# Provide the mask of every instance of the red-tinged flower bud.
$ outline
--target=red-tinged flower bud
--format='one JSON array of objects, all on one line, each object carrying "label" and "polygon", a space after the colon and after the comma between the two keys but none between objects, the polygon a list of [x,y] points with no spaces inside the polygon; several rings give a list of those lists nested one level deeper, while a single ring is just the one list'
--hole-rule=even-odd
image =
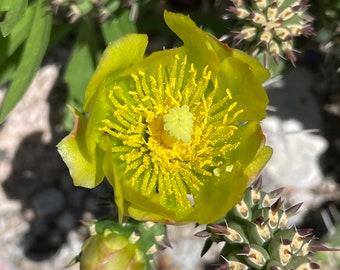
[{"label": "red-tinged flower bud", "polygon": [[111,231],[107,233],[99,234],[90,237],[85,243],[82,250],[80,262],[80,266],[82,270],[140,270],[144,270],[146,263],[143,252],[127,238]]},{"label": "red-tinged flower bud", "polygon": [[81,253],[77,258],[80,263],[81,270],[145,270],[152,269],[153,265],[153,254],[159,250],[169,246],[165,231],[165,225],[148,222],[139,222],[131,220],[121,224],[111,220],[102,220],[100,221],[90,222],[90,227],[92,234],[83,245]]}]

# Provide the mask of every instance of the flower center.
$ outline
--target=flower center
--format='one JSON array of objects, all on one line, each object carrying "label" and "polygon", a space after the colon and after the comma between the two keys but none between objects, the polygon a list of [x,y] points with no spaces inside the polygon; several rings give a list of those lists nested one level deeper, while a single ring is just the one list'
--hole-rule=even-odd
[{"label": "flower center", "polygon": [[189,107],[188,105],[184,105],[180,107],[175,107],[169,110],[169,112],[163,116],[164,122],[164,130],[169,132],[169,134],[179,140],[181,140],[186,143],[189,143],[191,139],[192,130],[193,126],[193,116],[191,112],[189,111]]},{"label": "flower center", "polygon": [[149,74],[141,69],[117,82],[112,87],[108,92],[108,97],[112,105],[112,115],[103,120],[100,130],[111,136],[113,155],[123,163],[125,169],[123,181],[146,196],[160,195],[160,203],[168,207],[179,207],[186,209],[195,205],[195,195],[209,178],[214,176],[214,170],[224,164],[226,153],[238,147],[239,142],[230,140],[238,126],[236,119],[243,111],[233,98],[229,89],[220,90],[218,79],[213,76],[208,66],[197,70],[193,64],[187,63],[187,57],[176,55],[173,63],[156,67],[148,67]]}]

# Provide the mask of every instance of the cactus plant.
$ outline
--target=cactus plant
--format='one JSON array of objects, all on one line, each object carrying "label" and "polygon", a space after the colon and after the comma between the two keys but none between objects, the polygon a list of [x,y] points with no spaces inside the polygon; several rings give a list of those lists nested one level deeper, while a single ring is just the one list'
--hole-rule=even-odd
[{"label": "cactus plant", "polygon": [[265,63],[267,66],[270,55],[277,64],[281,58],[287,57],[294,64],[296,61],[295,51],[293,41],[294,38],[301,35],[311,35],[313,31],[311,24],[312,18],[306,14],[308,0],[258,0],[252,1],[232,0],[234,6],[227,7],[228,12],[236,15],[238,23],[240,23],[240,28],[233,37],[238,43],[242,43],[245,50],[249,52],[253,55],[257,55],[263,53],[267,58]]},{"label": "cactus plant", "polygon": [[80,1],[66,0],[51,0],[51,6],[52,10],[56,13],[61,11],[69,18],[70,24],[75,22],[82,17],[88,16],[90,14],[95,17],[99,19],[100,23],[104,21],[121,7],[121,0],[108,0],[104,1],[96,0],[84,0]]},{"label": "cactus plant", "polygon": [[232,270],[260,269],[267,270],[305,270],[318,269],[321,267],[316,263],[311,261],[309,257],[310,252],[333,250],[326,247],[312,244],[313,237],[312,233],[312,229],[299,229],[288,226],[288,218],[296,213],[300,207],[301,203],[284,210],[282,197],[276,197],[284,190],[281,188],[268,193],[262,191],[262,182],[260,178],[250,187],[245,191],[243,199],[227,214],[223,220],[214,224],[207,225],[206,229],[197,233],[196,236],[203,237],[208,237],[202,251],[202,256],[207,252],[213,243],[223,242],[224,244],[220,254],[219,265],[219,269]]}]

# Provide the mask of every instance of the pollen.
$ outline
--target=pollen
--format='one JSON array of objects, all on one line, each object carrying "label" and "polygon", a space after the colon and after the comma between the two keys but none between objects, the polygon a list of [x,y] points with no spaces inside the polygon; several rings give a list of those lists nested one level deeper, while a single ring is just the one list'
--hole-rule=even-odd
[{"label": "pollen", "polygon": [[108,87],[107,96],[112,108],[112,112],[101,123],[99,130],[107,134],[111,141],[111,149],[113,156],[121,161],[124,175],[123,180],[125,185],[129,185],[146,197],[158,195],[161,205],[176,207],[183,210],[195,207],[196,195],[206,181],[218,181],[220,174],[215,171],[224,164],[224,157],[227,152],[235,149],[239,146],[239,142],[230,139],[238,128],[238,117],[244,112],[233,98],[231,90],[227,88],[221,89],[221,85],[208,66],[199,69],[189,62],[187,55],[176,55],[172,61],[166,65],[162,64],[146,70],[138,69]]}]

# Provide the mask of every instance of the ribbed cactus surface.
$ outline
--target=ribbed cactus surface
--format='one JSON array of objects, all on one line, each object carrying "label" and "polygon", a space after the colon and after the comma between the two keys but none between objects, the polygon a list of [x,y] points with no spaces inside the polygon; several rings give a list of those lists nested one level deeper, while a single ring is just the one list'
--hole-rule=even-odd
[{"label": "ribbed cactus surface", "polygon": [[208,225],[206,229],[196,234],[196,236],[204,237],[208,237],[201,255],[205,254],[213,243],[223,242],[224,246],[221,251],[219,259],[219,269],[232,270],[260,269],[269,270],[299,270],[320,269],[319,265],[310,261],[308,254],[311,252],[310,243],[313,238],[311,229],[297,229],[294,227],[289,227],[287,223],[289,217],[297,212],[301,204],[294,205],[288,209],[284,210],[283,205],[283,200],[277,196],[281,193],[282,189],[278,189],[268,193],[261,190],[261,182],[259,179],[255,184],[247,189],[242,200],[227,214],[223,220],[215,224]]},{"label": "ribbed cactus surface", "polygon": [[105,270],[147,270],[155,268],[153,257],[154,253],[170,245],[167,239],[166,232],[166,228],[164,224],[151,222],[140,222],[130,219],[121,224],[112,220],[104,220],[89,222],[89,226],[91,235],[83,245],[81,253],[71,261],[68,267],[80,261],[80,270],[92,270],[96,269]]},{"label": "ribbed cactus surface", "polygon": [[298,36],[303,35],[308,35],[312,34],[313,30],[311,26],[311,17],[307,15],[306,11],[308,7],[308,0],[255,0],[251,1],[241,0],[232,0],[233,6],[228,7],[228,11],[236,15],[237,21],[241,27],[236,33],[234,39],[242,43],[245,50],[255,55],[264,52],[274,58],[277,63],[281,57],[287,57],[293,64],[296,60],[293,39]]},{"label": "ribbed cactus surface", "polygon": [[71,23],[76,22],[79,18],[90,15],[96,18],[101,22],[106,20],[113,13],[117,11],[121,6],[122,0],[52,0],[51,5],[52,9],[56,12],[63,12],[69,19]]}]

